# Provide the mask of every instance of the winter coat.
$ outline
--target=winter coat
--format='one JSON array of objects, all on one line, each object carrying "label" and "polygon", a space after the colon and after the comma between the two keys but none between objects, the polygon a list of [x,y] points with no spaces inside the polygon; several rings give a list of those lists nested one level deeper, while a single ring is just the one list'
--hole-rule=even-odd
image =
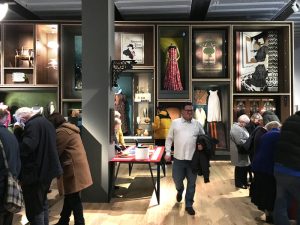
[{"label": "winter coat", "polygon": [[237,145],[241,145],[241,144],[245,143],[249,136],[249,134],[245,127],[241,127],[237,124],[239,123],[234,123],[230,131],[230,147],[231,163],[235,166],[243,167],[251,165],[250,164],[249,156],[246,154],[241,154],[238,152]]},{"label": "winter coat", "polygon": [[260,172],[266,174],[273,175],[274,167],[274,155],[279,138],[280,134],[280,130],[277,128],[273,128],[262,136],[260,140],[260,142],[256,150],[256,153],[253,159],[252,165],[252,170],[255,172]]},{"label": "winter coat", "polygon": [[[12,174],[17,177],[19,175],[21,167],[20,154],[19,146],[18,142],[16,138],[4,125],[0,125],[0,139],[2,143],[6,156],[8,164],[9,169]],[[0,212],[4,212],[3,202],[5,190],[5,187],[7,179],[6,180],[7,171],[4,164],[4,160],[1,148],[0,151]]]},{"label": "winter coat", "polygon": [[277,163],[285,167],[287,167],[293,169],[297,171],[300,171],[300,115],[295,114],[286,119],[281,128],[281,132],[277,146],[277,149],[275,155],[275,163]]},{"label": "winter coat", "polygon": [[33,116],[25,123],[25,127],[21,137],[20,147],[21,165],[21,169],[20,180],[22,183],[22,185],[31,185],[35,183],[39,183],[50,184],[53,178],[58,177],[62,174],[62,169],[59,160],[56,147],[56,140],[55,129],[53,125],[45,118],[41,115],[38,114]]},{"label": "winter coat", "polygon": [[[209,175],[209,161],[213,153],[213,146],[219,142],[214,138],[209,137],[208,135],[203,134],[199,135],[198,135],[196,143],[196,149],[193,156],[191,164],[192,169],[193,173],[197,173],[198,175],[202,175],[206,178],[207,177],[208,179]],[[201,144],[203,146],[203,150],[197,150],[197,144]]]},{"label": "winter coat", "polygon": [[60,161],[64,172],[62,177],[58,181],[59,193],[68,194],[78,192],[93,184],[92,180],[89,166],[86,154],[80,135],[80,131],[78,127],[70,123],[64,123],[56,129],[57,141],[57,148],[59,156]]},{"label": "winter coat", "polygon": [[167,111],[163,110],[161,110],[159,114],[159,115],[156,116],[153,124],[154,138],[155,139],[166,139],[167,135],[172,122],[170,117]]}]

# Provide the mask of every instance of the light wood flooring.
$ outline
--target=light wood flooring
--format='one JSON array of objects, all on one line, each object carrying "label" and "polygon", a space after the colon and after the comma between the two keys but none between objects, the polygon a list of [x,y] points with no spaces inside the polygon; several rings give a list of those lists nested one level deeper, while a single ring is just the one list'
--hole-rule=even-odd
[{"label": "light wood flooring", "polygon": [[[117,183],[121,187],[116,192],[116,196],[112,199],[111,203],[84,203],[84,214],[87,225],[195,225],[243,225],[266,224],[260,218],[263,213],[256,208],[250,201],[248,190],[234,188],[233,175],[233,166],[227,161],[212,161],[211,168],[210,183],[205,184],[202,177],[198,177],[197,182],[194,206],[196,213],[195,217],[188,215],[185,211],[184,198],[181,203],[176,203],[176,192],[171,175],[171,165],[167,165],[167,176],[161,178],[161,203],[157,206],[156,197],[151,187],[151,183],[149,171],[145,165],[134,165],[132,175],[128,177],[128,168],[126,164],[121,165]],[[58,201],[55,205],[50,208],[50,224],[54,224],[57,222],[62,205],[62,201]],[[19,213],[15,219],[15,225],[27,224],[24,213]],[[74,225],[73,218],[69,225]]]}]

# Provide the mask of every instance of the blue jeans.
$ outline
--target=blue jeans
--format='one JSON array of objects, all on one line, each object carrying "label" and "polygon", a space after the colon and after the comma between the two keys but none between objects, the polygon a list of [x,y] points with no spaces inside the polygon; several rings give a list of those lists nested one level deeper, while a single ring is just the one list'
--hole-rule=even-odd
[{"label": "blue jeans", "polygon": [[185,201],[186,207],[192,207],[194,201],[194,197],[196,184],[197,174],[192,173],[191,162],[190,160],[177,160],[175,157],[174,159],[172,172],[172,176],[175,184],[176,189],[178,193],[182,194],[184,190],[184,184],[183,182],[186,177],[187,181],[187,186],[186,190]]},{"label": "blue jeans", "polygon": [[288,210],[290,205],[290,201],[291,199],[295,199],[297,203],[297,225],[300,225],[300,177],[297,177],[284,174],[278,173],[275,172],[276,183],[276,188],[277,188],[275,204],[274,209],[274,224],[277,225],[290,225],[288,214]]},{"label": "blue jeans", "polygon": [[27,218],[31,225],[47,225],[49,224],[48,213],[48,206],[47,193],[49,189],[50,185],[50,183],[35,183],[33,184],[27,185],[23,185],[22,187],[24,200],[25,202],[25,209]]}]

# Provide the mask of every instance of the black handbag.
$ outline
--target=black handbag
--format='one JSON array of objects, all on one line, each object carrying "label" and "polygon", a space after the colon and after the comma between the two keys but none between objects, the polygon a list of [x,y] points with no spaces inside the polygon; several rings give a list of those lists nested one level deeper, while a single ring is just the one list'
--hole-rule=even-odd
[{"label": "black handbag", "polygon": [[5,167],[7,171],[7,180],[6,189],[4,197],[4,201],[3,203],[6,210],[12,213],[16,213],[20,212],[24,204],[23,196],[21,187],[17,178],[13,176],[9,169],[7,160],[3,145],[0,139],[0,148],[1,146],[4,161]]}]

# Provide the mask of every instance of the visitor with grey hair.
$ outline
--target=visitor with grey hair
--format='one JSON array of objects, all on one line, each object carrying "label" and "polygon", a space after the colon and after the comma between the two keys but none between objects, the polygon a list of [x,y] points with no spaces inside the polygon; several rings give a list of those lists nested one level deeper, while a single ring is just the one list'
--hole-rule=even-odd
[{"label": "visitor with grey hair", "polygon": [[235,183],[235,187],[240,188],[247,189],[247,177],[248,167],[250,164],[249,156],[250,155],[239,152],[239,146],[240,146],[245,143],[248,138],[249,138],[249,134],[246,128],[245,129],[246,126],[250,121],[249,117],[245,114],[242,115],[238,117],[238,121],[234,123],[230,131],[230,143],[231,141],[230,148],[231,161],[235,168],[234,173]]},{"label": "visitor with grey hair", "polygon": [[[6,128],[7,117],[11,114],[7,111],[7,107],[2,107],[5,105],[0,105],[0,140],[2,143],[4,152],[5,152],[9,170],[13,176],[18,177],[21,167],[19,148],[18,142],[15,136]],[[7,181],[7,170],[4,163],[4,159],[3,157],[2,150],[0,147],[0,225],[11,225],[13,220],[13,213],[7,211],[4,206],[5,190],[6,185]]]},{"label": "visitor with grey hair", "polygon": [[21,107],[14,113],[19,125],[15,127],[15,131],[22,129],[21,135],[18,136],[20,148],[21,164],[22,164],[20,178],[25,204],[25,209],[27,218],[31,225],[49,225],[48,210],[48,204],[47,195],[52,179],[61,175],[62,175],[62,171],[56,147],[56,134],[54,126],[44,117],[40,114],[36,113],[30,107]]},{"label": "visitor with grey hair", "polygon": [[297,224],[298,225],[300,224],[300,110],[286,119],[281,129],[281,134],[279,138],[275,154],[275,158],[274,173],[276,181],[276,197],[274,209],[274,221],[275,225],[288,225],[290,224],[288,215],[288,211],[290,200],[295,200],[298,207],[296,212]]},{"label": "visitor with grey hair", "polygon": [[259,142],[257,147],[255,156],[252,163],[252,170],[254,173],[254,179],[252,183],[250,188],[251,192],[251,201],[257,206],[259,210],[264,211],[265,213],[266,222],[273,222],[273,214],[274,204],[276,192],[276,183],[274,175],[274,155],[279,138],[280,134],[280,130],[281,124],[276,121],[271,121],[265,125],[266,133],[262,135]]}]

